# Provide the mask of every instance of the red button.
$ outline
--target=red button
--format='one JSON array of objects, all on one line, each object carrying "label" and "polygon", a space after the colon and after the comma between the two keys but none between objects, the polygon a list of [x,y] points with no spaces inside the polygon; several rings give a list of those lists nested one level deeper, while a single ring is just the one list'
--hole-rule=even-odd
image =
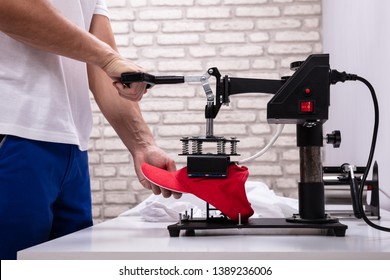
[{"label": "red button", "polygon": [[300,106],[300,111],[303,113],[310,113],[314,112],[314,102],[312,101],[301,101]]}]

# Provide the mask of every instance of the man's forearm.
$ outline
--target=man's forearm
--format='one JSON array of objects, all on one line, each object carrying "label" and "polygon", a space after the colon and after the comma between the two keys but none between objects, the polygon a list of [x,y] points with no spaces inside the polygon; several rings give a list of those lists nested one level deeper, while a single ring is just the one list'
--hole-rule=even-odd
[{"label": "man's forearm", "polygon": [[14,39],[39,49],[89,63],[103,68],[116,54],[110,46],[99,40],[89,33],[83,30],[68,20],[63,16],[46,0],[0,0],[0,30]]},{"label": "man's forearm", "polygon": [[[154,144],[154,139],[150,130],[144,120],[140,109],[137,102],[128,102],[118,95],[116,93],[114,89],[111,85],[111,81],[103,71],[97,67],[89,64],[88,67],[88,73],[90,88],[101,110],[110,123],[114,128],[126,146],[132,154],[137,150]],[[98,38],[111,46],[116,51],[116,46],[110,23],[108,19],[98,15],[93,17],[90,32]]]},{"label": "man's forearm", "polygon": [[[153,136],[149,128],[143,118],[137,102],[132,102],[125,100],[118,95],[114,93],[108,78],[101,69],[95,66],[88,64],[88,74],[90,85],[90,90],[94,93],[95,99],[103,113],[117,132],[121,139],[133,156],[135,170],[140,183],[147,189],[151,189],[155,195],[161,194],[165,197],[171,196],[172,192],[161,188],[148,181],[143,175],[141,169],[141,165],[145,162],[172,172],[176,170],[175,162],[160,149],[155,145]],[[114,49],[116,49],[115,41],[110,24],[107,18],[101,16],[95,15],[92,20],[90,32],[100,39],[108,44]],[[179,198],[182,194],[173,193],[175,198]]]}]

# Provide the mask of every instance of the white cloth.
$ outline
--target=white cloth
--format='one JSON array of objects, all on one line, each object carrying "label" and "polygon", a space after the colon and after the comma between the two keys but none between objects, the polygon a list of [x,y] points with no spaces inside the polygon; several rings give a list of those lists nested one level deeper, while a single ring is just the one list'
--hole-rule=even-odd
[{"label": "white cloth", "polygon": [[194,213],[193,217],[201,216],[200,215],[197,207],[188,202],[176,202],[169,206],[169,207],[162,203],[157,201],[147,201],[144,208],[140,209],[140,214],[144,219],[145,221],[150,222],[165,222],[178,221],[181,213],[183,216],[186,212],[189,216],[192,208],[193,213]]},{"label": "white cloth", "polygon": [[203,214],[201,210],[205,208],[205,202],[202,200],[191,194],[183,194],[180,199],[176,199],[172,197],[165,198],[160,195],[152,195],[139,204],[133,208],[119,215],[120,216],[141,216],[145,221],[150,222],[173,222],[179,220],[179,213],[184,214],[186,210],[189,216],[192,208],[193,213],[193,217],[202,217]]},{"label": "white cloth", "polygon": [[[85,63],[41,51],[19,42],[0,32],[0,134],[7,134],[37,140],[52,142],[65,143],[78,145],[81,150],[86,150],[92,126],[92,116],[89,95],[89,90]],[[89,30],[90,25],[93,14],[100,14],[108,16],[105,0],[51,0],[52,4],[66,17],[84,30]]]},{"label": "white cloth", "polygon": [[[179,221],[179,213],[183,214],[186,210],[189,216],[193,208],[193,217],[205,217],[205,208],[206,202],[191,194],[183,194],[182,199],[164,198],[161,196],[152,195],[135,207],[121,214],[120,216],[141,216],[146,222],[175,222]],[[297,213],[298,206],[298,202],[296,199],[288,198],[276,195],[272,189],[271,191],[265,183],[247,181],[245,187],[248,199],[255,213],[252,217],[275,218],[290,217],[292,214]]]},{"label": "white cloth", "polygon": [[289,217],[293,214],[298,212],[298,200],[296,199],[276,195],[274,191],[270,189],[266,184],[258,182],[254,182],[248,181],[245,186],[248,198],[255,213],[253,217],[272,218],[278,218]]}]

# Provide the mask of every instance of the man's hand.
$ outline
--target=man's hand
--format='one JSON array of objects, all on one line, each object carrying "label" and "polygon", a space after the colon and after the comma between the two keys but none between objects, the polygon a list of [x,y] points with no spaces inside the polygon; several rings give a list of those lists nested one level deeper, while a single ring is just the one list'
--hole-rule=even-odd
[{"label": "man's hand", "polygon": [[164,152],[156,146],[149,146],[143,150],[135,152],[133,156],[134,158],[135,170],[139,180],[142,185],[147,189],[151,189],[154,194],[157,195],[162,194],[166,198],[172,196],[177,199],[181,197],[182,193],[173,192],[153,184],[146,179],[143,175],[141,170],[141,166],[143,162],[145,162],[152,165],[166,170],[172,172],[176,171],[176,166],[174,161]]},{"label": "man's hand", "polygon": [[146,71],[134,63],[119,56],[119,55],[115,57],[102,68],[106,73],[113,81],[113,85],[117,90],[120,96],[121,96],[132,101],[140,101],[145,93],[147,92],[145,83],[133,83],[128,87],[122,84],[120,81],[121,74],[127,72],[144,72]]}]

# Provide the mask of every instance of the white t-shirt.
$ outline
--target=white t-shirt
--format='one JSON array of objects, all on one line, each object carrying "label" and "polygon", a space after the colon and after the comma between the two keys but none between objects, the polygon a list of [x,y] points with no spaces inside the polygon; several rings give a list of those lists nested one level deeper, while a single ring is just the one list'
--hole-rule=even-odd
[{"label": "white t-shirt", "polygon": [[[87,150],[89,138],[92,126],[92,117],[86,68],[86,64],[78,61],[38,50],[16,41],[0,31],[0,134],[13,135],[30,139],[61,143],[74,144],[79,146],[81,150]],[[108,12],[105,0],[51,0],[50,2],[66,17],[83,29],[89,30],[90,25],[93,14],[100,14],[108,16]]]}]

